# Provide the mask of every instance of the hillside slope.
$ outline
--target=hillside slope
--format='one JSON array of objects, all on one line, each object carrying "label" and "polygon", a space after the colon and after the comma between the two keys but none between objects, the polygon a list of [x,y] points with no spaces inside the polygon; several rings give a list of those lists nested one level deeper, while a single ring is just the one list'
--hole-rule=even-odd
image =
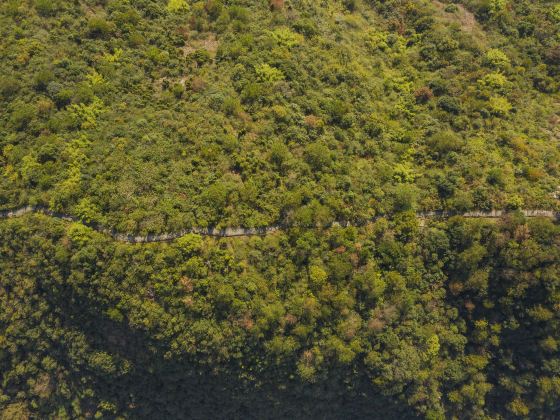
[{"label": "hillside slope", "polygon": [[[560,225],[551,217],[560,211],[560,5],[559,1],[499,0],[432,1],[424,0],[7,0],[0,2],[0,216],[21,208],[19,216],[0,219],[0,419],[414,419],[560,419]],[[258,233],[276,225],[283,228],[252,237],[216,238],[197,235],[237,226]],[[167,232],[185,232],[164,243],[126,243],[131,238],[161,238]],[[490,219],[457,216],[474,212],[501,216]]]},{"label": "hillside slope", "polygon": [[277,1],[271,7],[265,2],[175,2],[140,1],[141,2],[5,2],[1,12],[1,163],[3,172],[0,201],[3,208],[40,204],[128,232],[156,233],[192,226],[261,226],[293,220],[309,224],[340,220],[358,221],[415,207],[420,210],[484,210],[520,207],[553,209],[559,205],[552,195],[560,183],[558,162],[559,70],[558,10],[555,2],[469,2],[455,5],[429,1],[347,2]]}]

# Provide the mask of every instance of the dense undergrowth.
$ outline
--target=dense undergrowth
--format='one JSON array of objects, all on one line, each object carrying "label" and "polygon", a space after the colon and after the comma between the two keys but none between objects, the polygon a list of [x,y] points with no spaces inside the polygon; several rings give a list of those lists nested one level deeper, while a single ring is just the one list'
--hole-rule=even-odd
[{"label": "dense undergrowth", "polygon": [[361,228],[291,228],[263,237],[217,240],[190,234],[168,244],[126,245],[83,226],[33,214],[0,222],[0,419],[135,418],[394,418],[463,419],[558,418],[560,414],[560,227],[548,219],[525,219],[515,212],[496,222],[456,218],[419,224],[415,210],[558,209],[560,166],[559,136],[560,4],[556,1],[471,0],[447,2],[420,0],[204,0],[8,0],[0,2],[0,210],[35,204],[122,232],[143,234],[176,231],[193,226],[325,226],[334,220],[349,220]]},{"label": "dense undergrowth", "polygon": [[362,220],[415,207],[421,209],[551,208],[558,205],[552,195],[559,184],[558,126],[559,14],[557,2],[488,0],[451,4],[428,1],[274,1],[181,1],[35,1],[3,1],[0,10],[1,57],[0,116],[1,177],[0,204],[4,209],[26,204],[43,204],[126,231],[159,232],[194,225],[260,226],[293,219],[308,225],[333,220]]}]

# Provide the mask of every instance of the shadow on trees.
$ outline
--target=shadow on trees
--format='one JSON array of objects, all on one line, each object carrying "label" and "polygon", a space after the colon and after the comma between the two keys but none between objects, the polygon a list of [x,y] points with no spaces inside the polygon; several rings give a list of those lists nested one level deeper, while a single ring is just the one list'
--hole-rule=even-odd
[{"label": "shadow on trees", "polygon": [[353,375],[355,379],[350,385],[344,380],[350,376],[349,372],[333,371],[327,378],[312,384],[290,380],[288,371],[270,370],[256,381],[239,379],[243,372],[229,366],[216,366],[218,373],[194,360],[167,360],[162,356],[165,350],[144,332],[132,329],[123,323],[114,322],[103,315],[95,304],[85,299],[68,306],[66,312],[78,315],[67,317],[73,328],[80,328],[93,348],[130,361],[134,367],[126,374],[118,377],[94,374],[97,395],[101,400],[118,400],[120,412],[130,413],[131,418],[239,419],[290,418],[336,419],[357,418],[371,419],[392,418],[404,419],[414,418],[413,413],[402,404],[376,393],[374,388],[364,375]]}]

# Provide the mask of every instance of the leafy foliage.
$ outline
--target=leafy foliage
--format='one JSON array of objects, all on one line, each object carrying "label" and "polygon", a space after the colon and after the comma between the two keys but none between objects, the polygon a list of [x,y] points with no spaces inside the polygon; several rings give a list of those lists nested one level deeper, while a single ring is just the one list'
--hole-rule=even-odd
[{"label": "leafy foliage", "polygon": [[[217,240],[188,235],[173,243],[141,246],[121,245],[79,223],[65,224],[38,215],[0,221],[0,418],[483,418],[558,418],[560,394],[559,344],[560,232],[557,223],[513,214],[496,223],[481,220],[417,221],[414,210],[558,209],[559,161],[560,9],[556,2],[491,0],[332,0],[324,1],[166,0],[0,1],[0,210],[37,204],[130,234],[176,231],[192,226],[205,227],[289,225],[293,228],[263,237]],[[335,221],[350,221],[361,227],[318,229]]]},{"label": "leafy foliage", "polygon": [[119,416],[124,418],[189,417],[206,418],[230,413],[243,416],[248,408],[256,416],[283,417],[306,410],[310,417],[371,416],[371,406],[382,416],[411,417],[554,417],[558,409],[558,290],[560,283],[560,227],[547,220],[528,220],[513,215],[497,223],[456,218],[419,229],[414,215],[389,222],[385,218],[360,230],[336,227],[326,231],[294,230],[260,238],[215,240],[189,234],[174,243],[142,246],[118,244],[80,224],[67,225],[44,216],[29,216],[0,223],[0,302],[2,394],[0,404],[3,416],[29,416],[66,418]]},{"label": "leafy foliage", "polygon": [[[1,7],[0,120],[0,206],[4,209],[37,202],[74,215],[83,214],[83,203],[89,203],[111,228],[140,233],[171,231],[194,225],[262,226],[289,221],[305,214],[310,224],[344,218],[355,221],[410,208],[413,201],[417,209],[505,208],[515,195],[531,208],[553,208],[559,205],[552,195],[559,183],[557,136],[559,71],[556,6],[545,2],[464,1],[450,5],[417,1],[294,2],[190,1],[46,1],[4,2]],[[78,138],[86,139],[78,166],[65,146]],[[486,175],[496,167],[504,171],[503,183],[488,183]],[[53,149],[52,158],[44,162],[38,154],[46,147]],[[454,188],[440,189],[443,179]],[[528,174],[540,174],[537,183]]]}]

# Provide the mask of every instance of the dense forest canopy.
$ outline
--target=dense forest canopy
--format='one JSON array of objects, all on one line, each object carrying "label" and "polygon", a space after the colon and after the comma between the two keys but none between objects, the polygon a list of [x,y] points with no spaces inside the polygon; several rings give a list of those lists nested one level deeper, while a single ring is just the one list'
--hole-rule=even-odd
[{"label": "dense forest canopy", "polygon": [[382,219],[362,231],[352,228],[334,228],[327,231],[293,230],[260,238],[217,240],[190,235],[168,245],[122,245],[79,224],[68,225],[44,216],[28,216],[0,223],[0,306],[0,362],[3,418],[93,418],[388,418],[524,418],[552,418],[558,415],[560,396],[559,314],[560,290],[560,227],[547,220],[510,216],[499,223],[458,218],[420,228],[413,214],[390,221]]},{"label": "dense forest canopy", "polygon": [[[560,418],[560,227],[555,220],[524,217],[520,209],[560,210],[560,2],[551,0],[202,0],[3,0],[0,7],[0,211],[32,205],[71,215],[81,224],[32,213],[0,221],[0,419],[310,418],[545,419]],[[88,227],[98,225],[139,236],[192,228],[286,226],[266,236],[218,239],[189,234],[169,243],[134,245],[121,243]],[[487,211],[508,210],[500,220],[452,218],[419,221],[416,211]],[[332,221],[350,221],[354,226],[332,226]]]}]

